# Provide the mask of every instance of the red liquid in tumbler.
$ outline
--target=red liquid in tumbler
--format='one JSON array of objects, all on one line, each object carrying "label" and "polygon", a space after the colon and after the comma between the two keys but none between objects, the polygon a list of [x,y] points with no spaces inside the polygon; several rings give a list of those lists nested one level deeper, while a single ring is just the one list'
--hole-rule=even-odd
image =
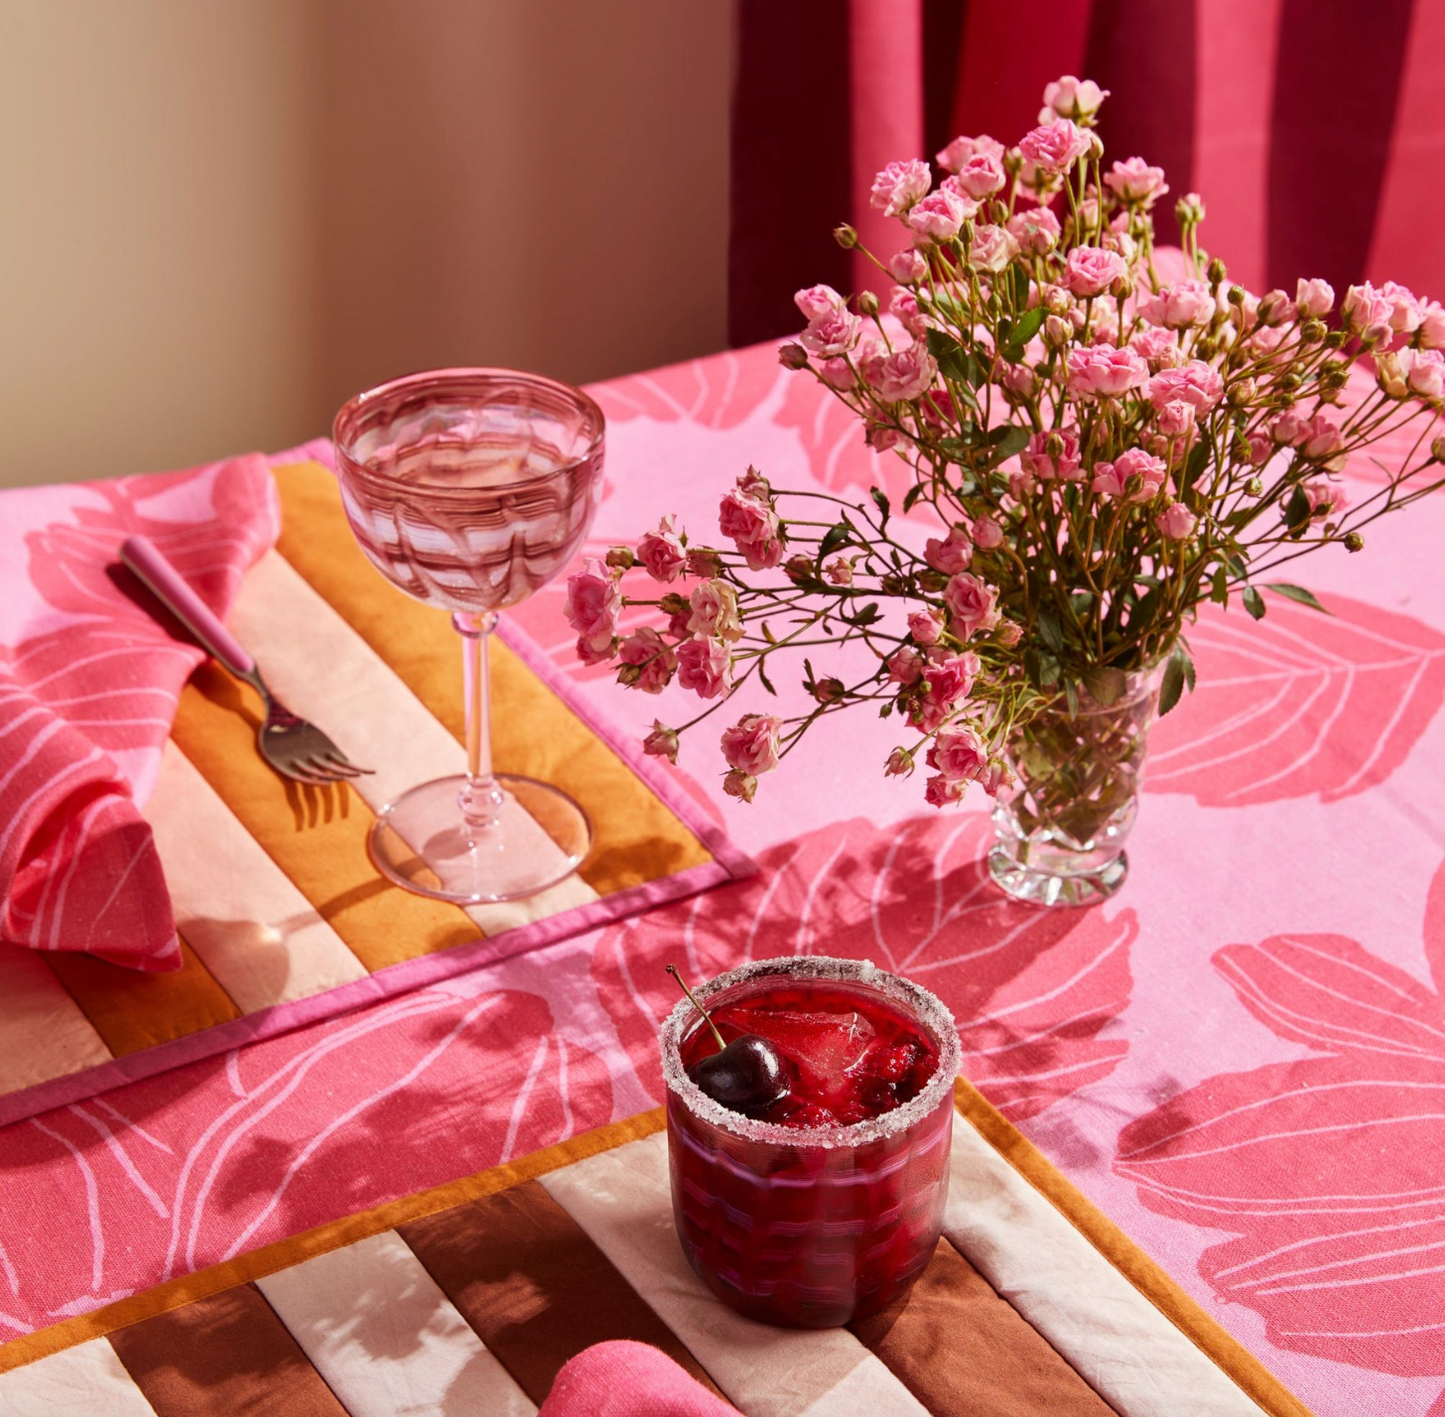
[{"label": "red liquid in tumbler", "polygon": [[[885,1117],[921,1092],[939,1067],[939,1048],[900,1004],[865,983],[765,975],[725,991],[707,1004],[725,1040],[750,1032],[770,1040],[782,1056],[793,1081],[790,1094],[754,1119],[790,1127],[840,1127],[831,1146],[755,1140],[714,1124],[670,1091],[668,1101],[675,1218],[683,1247],[696,1273],[725,1301],[745,1314],[771,1323],[803,1327],[836,1326],[880,1309],[911,1284],[933,1253],[941,1228],[953,1107],[950,1089],[924,1117],[889,1133]],[[716,1041],[700,1018],[681,1041],[680,1058],[686,1068],[717,1049]]]}]

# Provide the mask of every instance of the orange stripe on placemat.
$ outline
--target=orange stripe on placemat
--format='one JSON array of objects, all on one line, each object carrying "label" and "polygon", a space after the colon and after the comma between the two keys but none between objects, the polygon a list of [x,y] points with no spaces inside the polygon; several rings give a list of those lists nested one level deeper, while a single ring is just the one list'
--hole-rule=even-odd
[{"label": "orange stripe on placemat", "polygon": [[[494,760],[498,770],[522,773],[564,786],[587,811],[595,832],[594,848],[578,874],[602,896],[708,862],[711,854],[631,770],[506,645],[493,638],[491,664],[497,709],[492,721]],[[446,614],[419,604],[395,589],[365,559],[346,522],[332,473],[316,463],[301,463],[275,469],[283,510],[283,530],[277,549],[461,742],[464,738],[464,710],[459,643]]]},{"label": "orange stripe on placemat", "polygon": [[242,1285],[110,1334],[110,1344],[159,1417],[232,1417],[239,1413],[264,1413],[271,1417],[348,1417],[342,1406],[263,1297],[252,1285]]},{"label": "orange stripe on placemat", "polygon": [[699,1380],[718,1390],[693,1356],[580,1227],[534,1180],[397,1227],[398,1232],[460,1313],[534,1401],[543,1402],[563,1364],[589,1345],[611,1339],[635,1339],[661,1348]]},{"label": "orange stripe on placemat", "polygon": [[240,1017],[240,1011],[193,950],[181,939],[182,969],[172,973],[146,973],[76,952],[50,952],[44,956],[59,981],[76,1002],[111,1051],[118,1058]]},{"label": "orange stripe on placemat", "polygon": [[173,1310],[353,1242],[434,1213],[488,1195],[661,1130],[665,1123],[661,1107],[593,1130],[500,1166],[343,1218],[188,1275],[181,1276],[104,1307],[0,1344],[0,1374],[92,1338]]},{"label": "orange stripe on placemat", "polygon": [[879,1313],[848,1325],[855,1336],[881,1359],[930,1412],[945,1417],[964,1412],[973,1417],[1111,1417],[1114,1411],[1043,1337],[1026,1322],[946,1239],[941,1240],[931,1261],[910,1292]]},{"label": "orange stripe on placemat", "polygon": [[1201,1308],[1170,1276],[1079,1190],[963,1077],[955,1086],[956,1105],[986,1140],[1072,1223],[1121,1274],[1261,1407],[1276,1417],[1313,1417],[1310,1411],[1262,1363]]},{"label": "orange stripe on placemat", "polygon": [[178,747],[224,801],[230,810],[369,971],[481,938],[483,933],[461,908],[395,888],[378,875],[367,854],[367,835],[375,819],[371,809],[346,784],[315,788],[283,780],[260,759],[254,743],[259,704],[252,690],[239,685],[213,664],[201,666],[182,691],[172,735]]}]

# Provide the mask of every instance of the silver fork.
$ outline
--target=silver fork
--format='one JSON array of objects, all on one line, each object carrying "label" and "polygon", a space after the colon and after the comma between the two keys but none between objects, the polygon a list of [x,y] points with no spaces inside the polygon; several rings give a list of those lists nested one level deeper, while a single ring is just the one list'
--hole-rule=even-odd
[{"label": "silver fork", "polygon": [[281,775],[299,782],[320,785],[351,779],[373,770],[356,767],[327,735],[316,726],[290,712],[268,689],[253,659],[154,544],[142,535],[127,537],[120,550],[120,559],[212,656],[235,677],[251,685],[262,696],[266,713],[257,735],[258,748],[263,758]]}]

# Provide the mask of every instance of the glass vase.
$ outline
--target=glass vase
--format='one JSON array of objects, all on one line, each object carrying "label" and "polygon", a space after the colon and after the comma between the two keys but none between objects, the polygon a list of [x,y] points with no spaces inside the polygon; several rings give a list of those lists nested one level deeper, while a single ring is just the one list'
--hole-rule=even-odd
[{"label": "glass vase", "polygon": [[1149,730],[1156,716],[1162,665],[1126,675],[1124,690],[1112,704],[1099,703],[1081,689],[1073,710],[1062,697],[1009,740],[1009,761],[1017,780],[1011,789],[1001,791],[992,812],[996,838],[987,860],[991,876],[1008,894],[1022,901],[1043,906],[1095,904],[1117,892],[1129,869],[1124,844],[1136,817]]}]

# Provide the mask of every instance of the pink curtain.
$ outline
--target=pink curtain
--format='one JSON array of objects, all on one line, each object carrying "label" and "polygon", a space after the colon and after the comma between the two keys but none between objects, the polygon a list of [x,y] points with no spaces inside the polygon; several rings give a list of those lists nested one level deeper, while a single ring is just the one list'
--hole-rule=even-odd
[{"label": "pink curtain", "polygon": [[1234,278],[1257,292],[1319,274],[1342,290],[1359,279],[1400,280],[1421,295],[1445,296],[1445,7],[1425,0],[934,0],[742,0],[732,166],[730,338],[739,344],[786,333],[797,324],[790,293],[820,279],[849,290],[875,282],[832,244],[831,228],[847,219],[886,252],[902,243],[867,205],[871,175],[889,159],[932,154],[955,134],[987,132],[1011,144],[1036,122],[1043,85],[1064,72],[1093,78],[1111,91],[1100,133],[1114,156],[1140,155],[1166,168],[1174,193],[1201,191],[1209,208],[1201,241],[1226,261]]}]

